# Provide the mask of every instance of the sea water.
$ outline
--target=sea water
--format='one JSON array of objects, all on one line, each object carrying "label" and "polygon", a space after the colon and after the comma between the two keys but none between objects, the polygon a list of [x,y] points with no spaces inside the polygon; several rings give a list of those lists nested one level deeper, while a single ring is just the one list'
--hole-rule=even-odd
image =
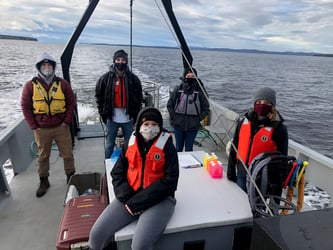
[{"label": "sea water", "polygon": [[[269,86],[277,91],[277,108],[285,119],[290,138],[333,159],[333,104],[332,100],[333,66],[333,58],[326,57],[244,53],[201,50],[192,50],[193,64],[208,93],[210,98],[243,115],[253,104],[253,97],[256,90],[263,86]],[[64,48],[65,44],[10,40],[0,40],[0,49],[1,53],[0,62],[0,133],[22,115],[20,104],[20,98],[23,85],[36,74],[35,63],[38,56],[45,51],[52,55],[58,63],[56,71],[57,75],[62,76],[60,57]],[[78,44],[74,50],[70,71],[72,86],[77,96],[80,122],[85,122],[98,119],[98,115],[94,97],[95,85],[98,78],[107,71],[111,63],[114,51],[118,49],[129,51],[129,47],[102,45]],[[183,70],[181,55],[179,49],[167,48],[133,47],[132,71],[143,81],[153,81],[160,85],[161,98],[160,105],[163,113],[167,113],[166,108],[167,96],[170,90],[179,83]]]}]

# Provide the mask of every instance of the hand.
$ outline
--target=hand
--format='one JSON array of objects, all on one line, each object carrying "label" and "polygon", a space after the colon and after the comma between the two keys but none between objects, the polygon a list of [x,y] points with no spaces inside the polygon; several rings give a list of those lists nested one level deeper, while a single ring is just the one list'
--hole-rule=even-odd
[{"label": "hand", "polygon": [[136,216],[141,214],[143,211],[141,211],[133,213],[130,208],[129,208],[127,204],[125,204],[125,207],[129,214],[133,215],[131,216]]}]

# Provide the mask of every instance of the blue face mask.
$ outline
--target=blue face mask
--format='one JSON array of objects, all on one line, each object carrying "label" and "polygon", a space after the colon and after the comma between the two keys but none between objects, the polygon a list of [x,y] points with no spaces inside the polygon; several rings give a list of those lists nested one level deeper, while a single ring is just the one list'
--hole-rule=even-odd
[{"label": "blue face mask", "polygon": [[254,104],[254,110],[257,114],[258,115],[263,116],[267,116],[272,110],[272,105],[266,104]]}]

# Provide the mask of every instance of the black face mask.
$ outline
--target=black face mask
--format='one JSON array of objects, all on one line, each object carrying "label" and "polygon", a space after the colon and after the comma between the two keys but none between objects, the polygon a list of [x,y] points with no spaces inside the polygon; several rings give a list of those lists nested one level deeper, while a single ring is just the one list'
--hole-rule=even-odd
[{"label": "black face mask", "polygon": [[115,63],[115,67],[120,71],[122,71],[126,68],[127,64],[125,63]]},{"label": "black face mask", "polygon": [[190,85],[194,84],[196,81],[196,79],[194,78],[185,78],[185,80],[184,81]]}]

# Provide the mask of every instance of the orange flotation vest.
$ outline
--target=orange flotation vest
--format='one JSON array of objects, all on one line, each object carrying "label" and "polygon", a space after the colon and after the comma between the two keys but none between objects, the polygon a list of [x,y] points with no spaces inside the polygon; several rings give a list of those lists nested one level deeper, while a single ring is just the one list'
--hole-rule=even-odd
[{"label": "orange flotation vest", "polygon": [[235,157],[239,160],[242,159],[247,166],[249,166],[251,162],[258,154],[267,152],[272,151],[276,151],[277,147],[275,142],[272,139],[274,128],[266,126],[261,128],[254,136],[255,137],[251,138],[251,123],[246,117],[241,126],[239,135],[238,150],[239,154]]},{"label": "orange flotation vest", "polygon": [[126,152],[126,156],[128,160],[129,165],[127,173],[128,180],[129,184],[135,191],[141,187],[145,188],[154,182],[160,179],[164,176],[164,168],[165,160],[164,147],[169,137],[172,135],[163,131],[158,138],[151,147],[149,151],[146,156],[144,167],[143,164],[142,159],[139,151],[136,137],[132,134],[130,138],[128,148]]}]

